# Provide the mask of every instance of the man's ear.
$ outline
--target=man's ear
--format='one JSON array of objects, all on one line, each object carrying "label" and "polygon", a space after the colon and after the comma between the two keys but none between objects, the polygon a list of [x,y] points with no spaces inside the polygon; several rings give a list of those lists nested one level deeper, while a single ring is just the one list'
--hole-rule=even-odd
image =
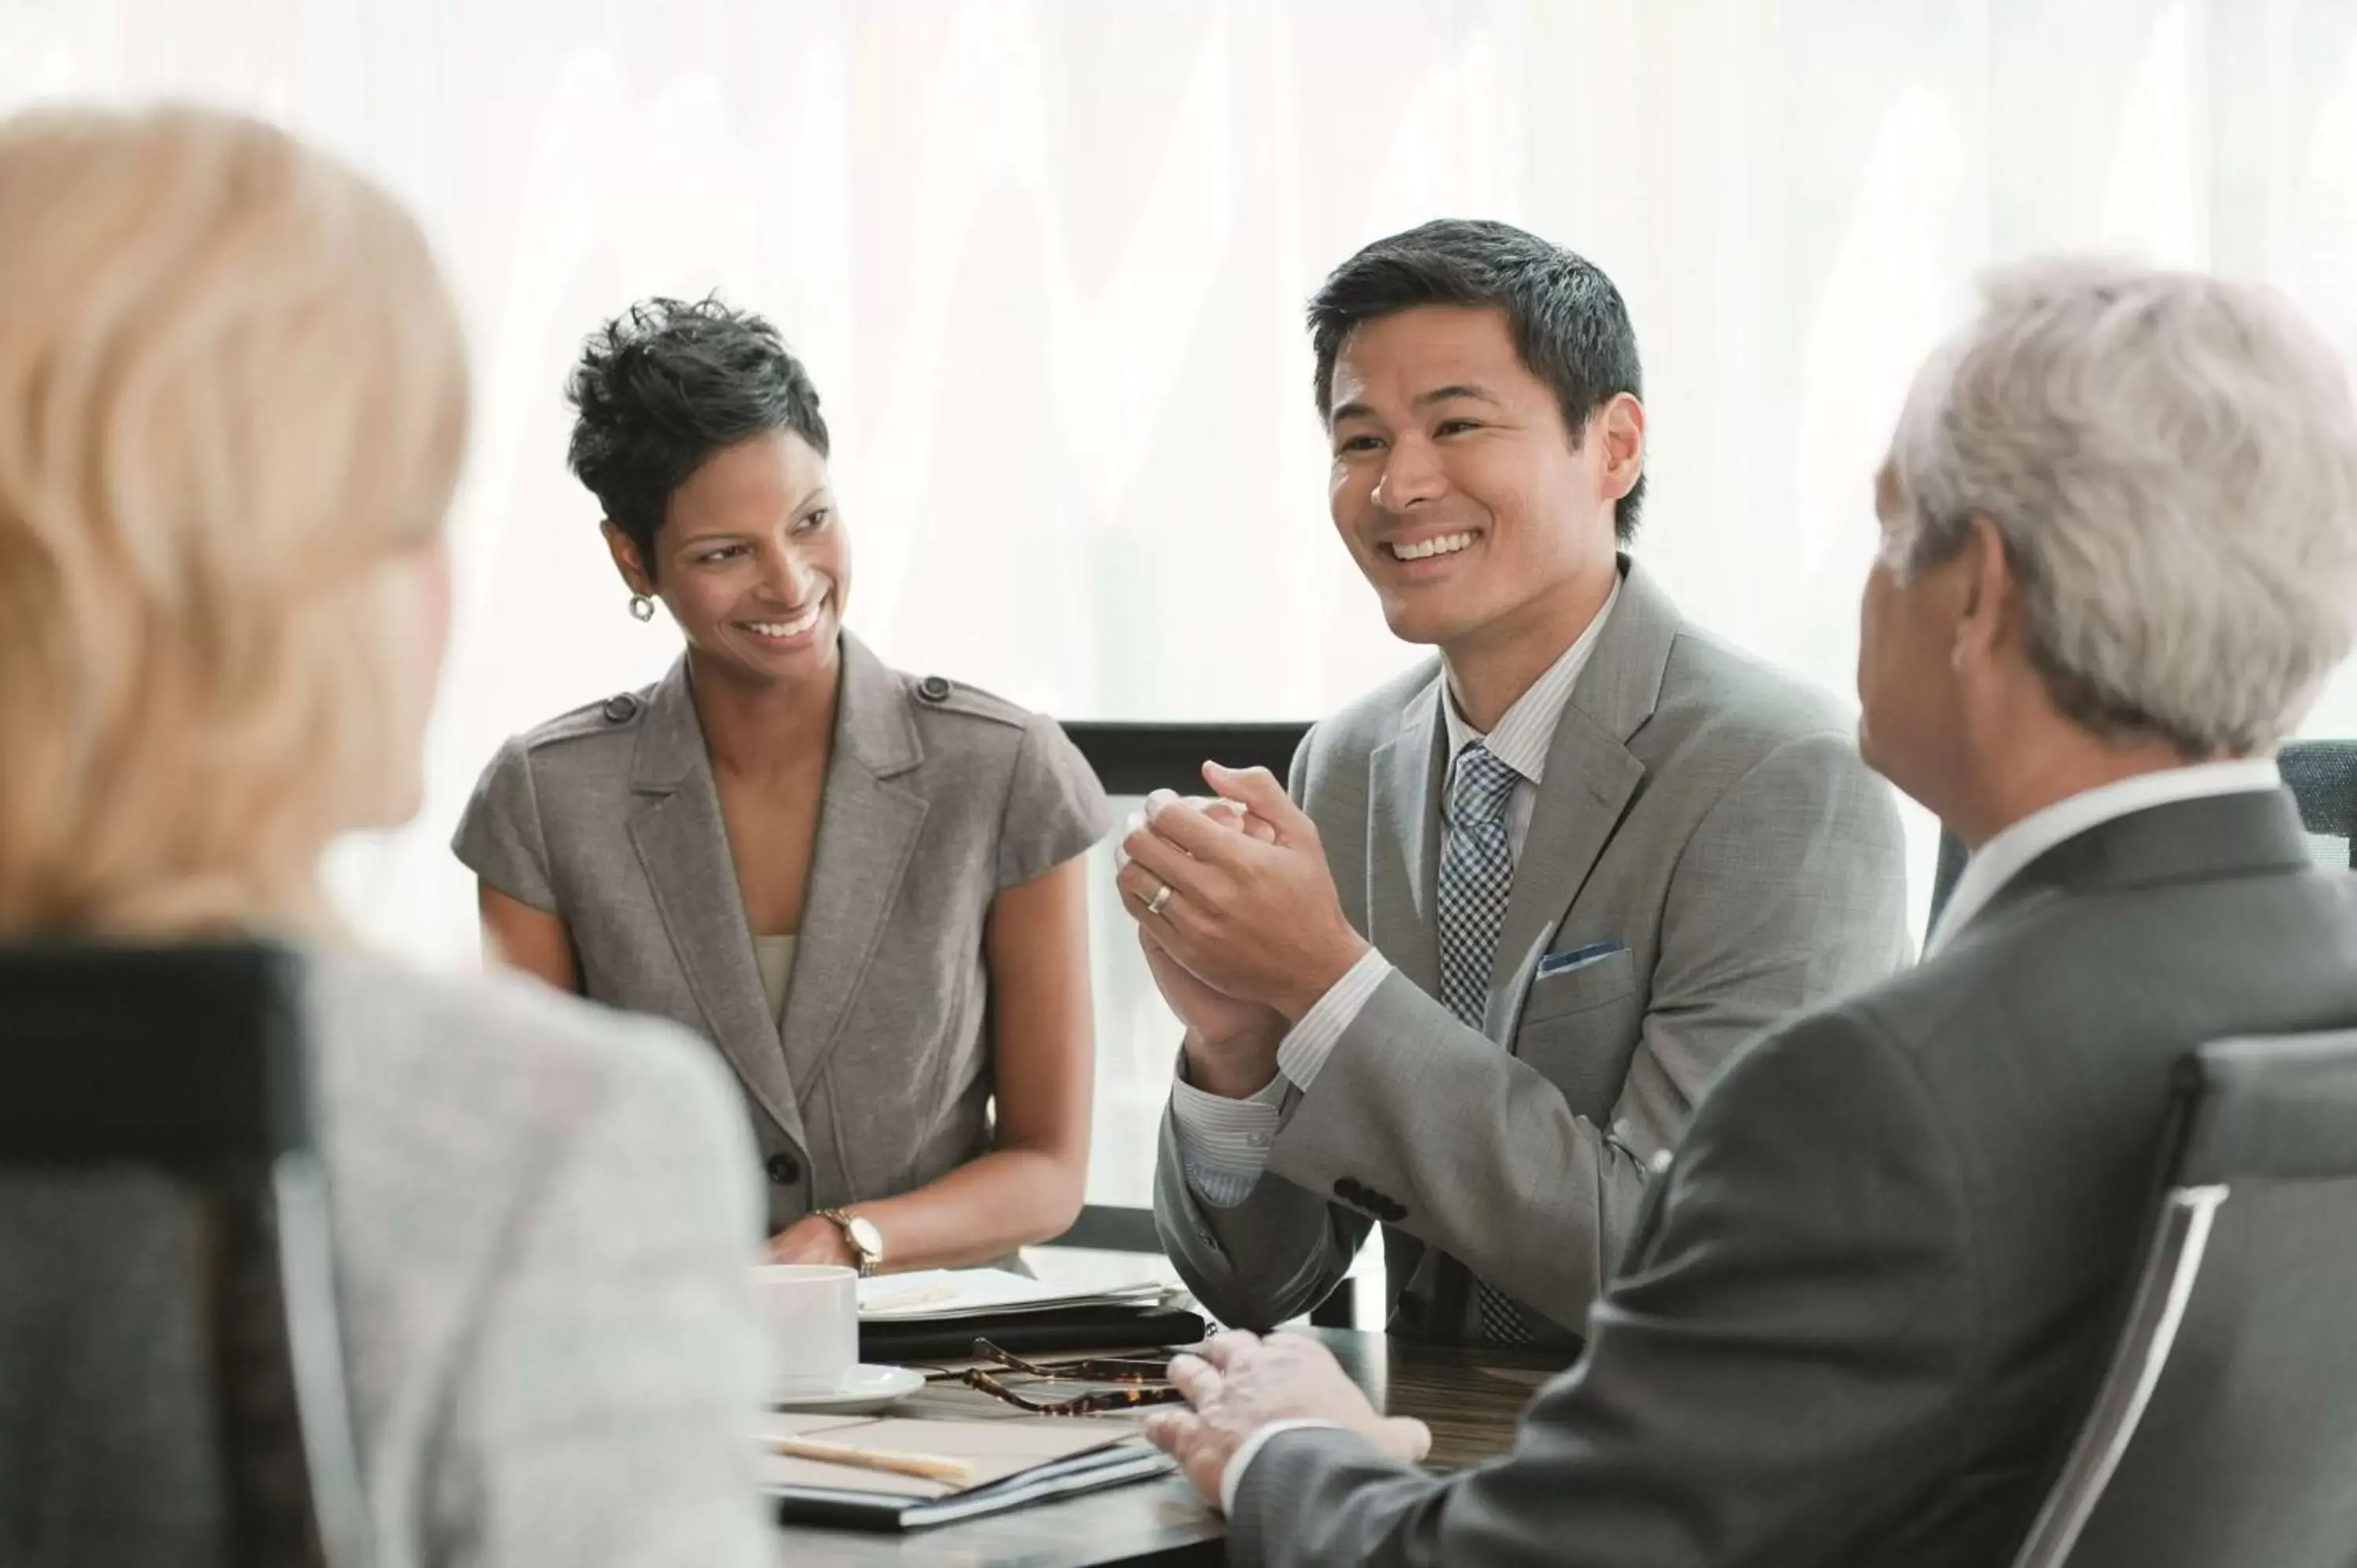
[{"label": "man's ear", "polygon": [[1590,438],[1600,442],[1605,494],[1616,501],[1626,497],[1642,477],[1645,436],[1645,414],[1641,403],[1631,393],[1621,392],[1611,399],[1589,419]]},{"label": "man's ear", "polygon": [[2020,610],[2019,589],[2000,529],[1986,516],[1975,515],[1963,548],[1963,578],[1964,601],[1961,608],[1952,660],[1959,669],[1969,660],[1986,660],[2007,640],[2016,635]]}]

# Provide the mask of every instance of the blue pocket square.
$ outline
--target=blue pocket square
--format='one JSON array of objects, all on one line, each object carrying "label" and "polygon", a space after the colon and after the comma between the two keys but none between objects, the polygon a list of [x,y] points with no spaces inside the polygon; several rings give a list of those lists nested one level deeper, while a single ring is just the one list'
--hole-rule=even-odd
[{"label": "blue pocket square", "polygon": [[1605,940],[1582,944],[1543,956],[1537,970],[1536,978],[1544,979],[1583,967],[1625,950],[1623,944],[1618,940]]}]

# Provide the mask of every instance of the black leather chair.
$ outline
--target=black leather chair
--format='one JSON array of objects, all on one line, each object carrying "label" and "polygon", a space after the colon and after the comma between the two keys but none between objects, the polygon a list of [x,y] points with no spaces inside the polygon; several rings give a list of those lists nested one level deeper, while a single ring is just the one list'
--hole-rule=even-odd
[{"label": "black leather chair", "polygon": [[[1198,795],[1205,790],[1200,765],[1210,758],[1238,768],[1264,766],[1281,779],[1286,778],[1294,754],[1309,726],[1302,723],[1161,724],[1071,721],[1062,725],[1112,797],[1139,799],[1160,788]],[[1159,1252],[1161,1248],[1150,1209],[1089,1205],[1071,1230],[1053,1245],[1125,1251]],[[1311,1313],[1312,1322],[1328,1326],[1352,1326],[1350,1291],[1346,1284]]]},{"label": "black leather chair", "polygon": [[[2317,838],[2341,840],[2341,854],[2352,868],[2357,868],[2357,741],[2328,739],[2286,742],[2277,759],[2286,784],[2294,795],[2307,832]],[[1961,843],[1943,830],[1940,842],[1926,937],[1936,923],[1963,871],[1967,856]]]},{"label": "black leather chair", "polygon": [[344,1391],[323,1169],[311,1145],[296,959],[272,947],[0,947],[0,1561],[78,1564],[366,1564],[371,1539]]},{"label": "black leather chair", "polygon": [[2357,1548],[2357,1031],[2213,1043],[2186,1060],[2179,1097],[2183,1138],[2158,1215],[2126,1328],[2091,1412],[2014,1568],[2349,1568]]}]

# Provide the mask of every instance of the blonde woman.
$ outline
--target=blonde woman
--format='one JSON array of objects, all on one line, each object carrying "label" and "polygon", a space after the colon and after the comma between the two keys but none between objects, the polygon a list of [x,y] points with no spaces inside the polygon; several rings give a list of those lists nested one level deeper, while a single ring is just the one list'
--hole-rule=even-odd
[{"label": "blonde woman", "polygon": [[[415,226],[382,191],[273,129],[224,115],[177,110],[139,115],[52,112],[0,124],[0,939],[190,940],[225,932],[265,932],[308,949],[308,1020],[335,1217],[355,1423],[383,1563],[750,1564],[767,1556],[746,1438],[758,1394],[759,1344],[742,1296],[759,1217],[747,1136],[730,1084],[701,1047],[666,1026],[605,1015],[521,982],[430,982],[349,949],[321,898],[317,863],[335,834],[404,821],[419,803],[422,733],[443,643],[447,599],[442,527],[462,448],[467,390],[455,310]],[[118,1544],[156,1499],[156,1477],[102,1473],[47,1505],[53,1519],[102,1504]],[[0,1266],[0,1316],[38,1317],[44,1281]]]}]

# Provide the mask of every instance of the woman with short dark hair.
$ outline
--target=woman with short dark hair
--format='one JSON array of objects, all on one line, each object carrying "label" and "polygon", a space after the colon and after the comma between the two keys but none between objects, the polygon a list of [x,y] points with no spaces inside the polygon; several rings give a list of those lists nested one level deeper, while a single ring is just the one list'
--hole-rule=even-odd
[{"label": "woman with short dark hair", "polygon": [[968,687],[890,671],[842,625],[852,580],[849,542],[828,481],[829,436],[811,378],[766,320],[719,303],[649,299],[593,334],[571,379],[573,470],[602,505],[604,537],[641,621],[662,602],[686,639],[684,654],[662,682],[587,705],[509,741],[485,772],[453,847],[478,876],[485,936],[506,961],[597,1002],[675,1019],[705,1033],[737,1069],[762,1149],[775,1259],[899,1268],[984,1262],[1061,1232],[1078,1212],[1086,1172],[1092,1058],[1082,854],[1110,825],[1102,789],[1056,723]]}]

